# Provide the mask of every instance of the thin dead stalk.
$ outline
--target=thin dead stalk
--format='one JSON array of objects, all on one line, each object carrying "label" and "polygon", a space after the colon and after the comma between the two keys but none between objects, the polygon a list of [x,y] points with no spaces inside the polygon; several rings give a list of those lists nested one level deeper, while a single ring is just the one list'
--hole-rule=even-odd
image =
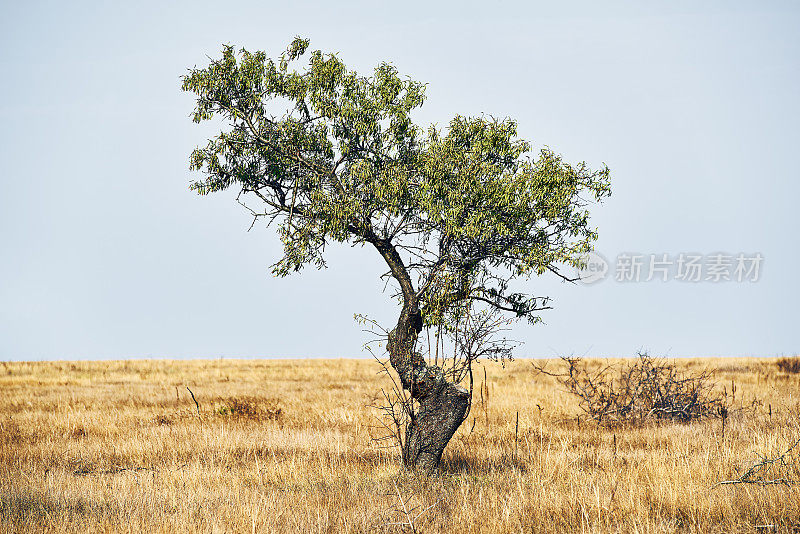
[{"label": "thin dead stalk", "polygon": [[190,388],[187,385],[186,388],[189,392],[194,403],[196,407],[198,419],[202,422],[202,420],[200,412],[199,404]]}]

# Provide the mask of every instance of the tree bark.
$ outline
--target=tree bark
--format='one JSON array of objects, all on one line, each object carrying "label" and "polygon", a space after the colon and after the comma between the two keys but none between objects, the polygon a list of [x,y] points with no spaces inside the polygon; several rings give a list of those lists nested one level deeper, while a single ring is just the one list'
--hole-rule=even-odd
[{"label": "tree bark", "polygon": [[430,475],[437,467],[441,459],[444,449],[463,421],[469,404],[469,392],[460,385],[444,382],[440,390],[433,394],[420,399],[420,408],[407,428],[403,454],[404,463],[411,468]]}]

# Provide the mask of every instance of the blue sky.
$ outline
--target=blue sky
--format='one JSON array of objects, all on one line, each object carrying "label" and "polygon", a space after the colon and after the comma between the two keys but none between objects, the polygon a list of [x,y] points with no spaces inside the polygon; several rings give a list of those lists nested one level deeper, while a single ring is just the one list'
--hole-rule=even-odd
[{"label": "blue sky", "polygon": [[[398,311],[377,276],[384,270],[374,251],[331,246],[328,269],[277,280],[268,271],[281,249],[272,229],[247,230],[250,220],[228,193],[199,198],[189,191],[189,151],[215,132],[214,126],[191,123],[192,97],[180,92],[180,75],[218,55],[223,42],[278,55],[296,34],[311,39],[311,48],[337,52],[347,65],[366,74],[381,61],[391,61],[401,73],[428,84],[426,105],[415,116],[420,124],[445,124],[454,114],[512,117],[535,147],[546,145],[570,161],[611,167],[613,196],[592,212],[601,236],[596,248],[610,263],[609,278],[591,285],[570,285],[548,277],[530,279],[526,288],[555,300],[542,325],[516,327],[512,336],[524,342],[520,356],[625,356],[641,348],[666,356],[757,355],[795,354],[800,350],[796,307],[800,289],[795,210],[800,189],[795,155],[800,142],[800,8],[789,2],[611,2],[430,3],[186,2],[137,4],[32,2],[3,4],[0,10],[0,360],[154,357],[359,357],[366,337],[352,317],[360,312],[390,326]],[[650,255],[761,253],[763,258],[757,282],[663,281],[616,282],[616,258],[624,253]]]}]

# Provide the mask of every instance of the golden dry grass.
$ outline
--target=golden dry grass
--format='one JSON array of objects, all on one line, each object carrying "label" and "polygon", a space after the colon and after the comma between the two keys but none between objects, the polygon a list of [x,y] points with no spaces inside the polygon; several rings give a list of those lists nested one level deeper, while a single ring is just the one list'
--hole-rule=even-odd
[{"label": "golden dry grass", "polygon": [[[369,360],[245,360],[3,363],[0,372],[0,532],[401,532],[401,498],[411,507],[431,508],[416,521],[421,532],[790,532],[800,530],[800,487],[741,485],[712,487],[717,481],[734,478],[762,454],[777,453],[800,435],[800,375],[778,372],[775,360],[765,359],[677,360],[679,366],[717,369],[716,379],[727,387],[736,382],[737,404],[758,399],[764,406],[729,417],[723,439],[720,421],[609,429],[576,420],[577,402],[549,377],[534,375],[524,359],[505,367],[487,364],[489,399],[484,407],[479,401],[447,449],[438,478],[421,479],[400,471],[397,451],[378,448],[370,437],[383,434],[376,426],[377,410],[368,406],[388,381]],[[186,387],[194,391],[200,406],[200,418]],[[800,479],[796,464],[783,468]],[[519,412],[519,431],[515,446],[515,418]]]}]

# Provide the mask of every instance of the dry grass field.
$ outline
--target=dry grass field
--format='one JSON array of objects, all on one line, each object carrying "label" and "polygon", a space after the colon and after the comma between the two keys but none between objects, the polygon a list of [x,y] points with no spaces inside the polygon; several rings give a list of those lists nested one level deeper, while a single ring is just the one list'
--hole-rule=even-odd
[{"label": "dry grass field", "polygon": [[[410,511],[419,532],[800,532],[800,486],[714,485],[737,477],[761,455],[777,455],[800,436],[800,375],[779,370],[774,359],[676,360],[677,366],[715,370],[715,380],[730,393],[735,383],[737,406],[761,402],[754,410],[731,413],[723,437],[720,418],[691,424],[669,423],[630,428],[602,428],[578,416],[577,401],[547,376],[535,375],[524,359],[505,366],[486,364],[488,399],[476,401],[471,414],[446,450],[439,476],[425,480],[400,471],[397,450],[380,448],[371,438],[384,434],[370,405],[388,381],[370,360],[227,360],[4,363],[0,367],[0,532],[409,532],[403,507]],[[796,454],[781,469],[784,476],[800,479]],[[197,398],[199,413],[189,393],[187,385]]]}]

